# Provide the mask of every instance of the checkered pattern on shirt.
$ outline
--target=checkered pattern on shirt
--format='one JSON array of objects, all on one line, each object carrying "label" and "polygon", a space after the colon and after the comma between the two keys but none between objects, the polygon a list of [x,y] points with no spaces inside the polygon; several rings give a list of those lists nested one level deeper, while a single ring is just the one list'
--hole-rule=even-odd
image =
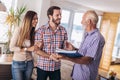
[{"label": "checkered pattern on shirt", "polygon": [[[42,41],[44,45],[43,47],[43,51],[44,51],[48,54],[55,54],[55,49],[58,48],[63,48],[64,46],[64,41],[68,39],[67,34],[67,33],[64,27],[60,26],[59,25],[54,33],[48,25],[46,25],[41,27],[37,30],[35,37],[35,42],[41,42]],[[37,67],[39,67],[39,68],[44,70],[47,71],[52,71],[60,69],[60,62],[56,62],[48,58],[45,58],[41,56],[40,55],[37,61]]]}]

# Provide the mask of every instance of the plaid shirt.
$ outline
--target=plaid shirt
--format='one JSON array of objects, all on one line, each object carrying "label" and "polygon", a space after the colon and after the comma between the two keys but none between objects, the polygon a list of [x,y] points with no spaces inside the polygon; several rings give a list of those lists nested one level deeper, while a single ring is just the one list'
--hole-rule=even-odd
[{"label": "plaid shirt", "polygon": [[[53,32],[48,23],[47,25],[45,25],[39,28],[36,33],[35,36],[35,42],[40,42],[42,41],[44,45],[43,47],[43,51],[47,53],[48,54],[56,54],[55,51],[56,48],[64,48],[64,42],[68,39],[67,34],[67,33],[64,27],[60,26],[58,26],[56,30]],[[48,58],[47,58],[40,56],[39,56],[37,60],[37,67],[38,67],[43,70],[48,71],[52,71],[60,69],[60,62],[56,62]]]}]

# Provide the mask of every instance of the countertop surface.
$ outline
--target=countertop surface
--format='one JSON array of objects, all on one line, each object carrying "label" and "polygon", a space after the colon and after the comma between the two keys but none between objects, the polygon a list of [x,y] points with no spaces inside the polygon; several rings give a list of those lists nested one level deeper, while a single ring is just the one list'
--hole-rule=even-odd
[{"label": "countertop surface", "polygon": [[13,63],[11,62],[0,62],[0,65],[11,65]]},{"label": "countertop surface", "polygon": [[3,54],[1,55],[0,56],[0,65],[8,65],[12,64],[12,62],[13,54]]}]

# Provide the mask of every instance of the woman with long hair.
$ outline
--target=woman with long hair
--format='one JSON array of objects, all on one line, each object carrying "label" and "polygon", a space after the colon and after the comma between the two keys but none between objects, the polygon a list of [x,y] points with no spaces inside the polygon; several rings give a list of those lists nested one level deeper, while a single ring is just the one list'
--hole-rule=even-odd
[{"label": "woman with long hair", "polygon": [[37,13],[33,11],[27,11],[27,12],[24,17],[23,22],[21,27],[17,27],[15,30],[10,43],[10,50],[14,52],[14,54],[12,64],[12,72],[13,80],[30,80],[34,64],[33,66],[33,62],[32,53],[34,50],[34,42],[35,28],[38,21]]}]

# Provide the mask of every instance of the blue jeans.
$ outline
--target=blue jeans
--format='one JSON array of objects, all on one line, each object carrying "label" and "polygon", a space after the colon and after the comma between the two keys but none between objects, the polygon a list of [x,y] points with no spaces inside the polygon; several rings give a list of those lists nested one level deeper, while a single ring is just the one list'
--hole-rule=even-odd
[{"label": "blue jeans", "polygon": [[13,59],[12,66],[12,72],[13,80],[30,80],[31,78],[32,73],[33,69],[33,61],[32,60],[30,61],[14,61]]}]

